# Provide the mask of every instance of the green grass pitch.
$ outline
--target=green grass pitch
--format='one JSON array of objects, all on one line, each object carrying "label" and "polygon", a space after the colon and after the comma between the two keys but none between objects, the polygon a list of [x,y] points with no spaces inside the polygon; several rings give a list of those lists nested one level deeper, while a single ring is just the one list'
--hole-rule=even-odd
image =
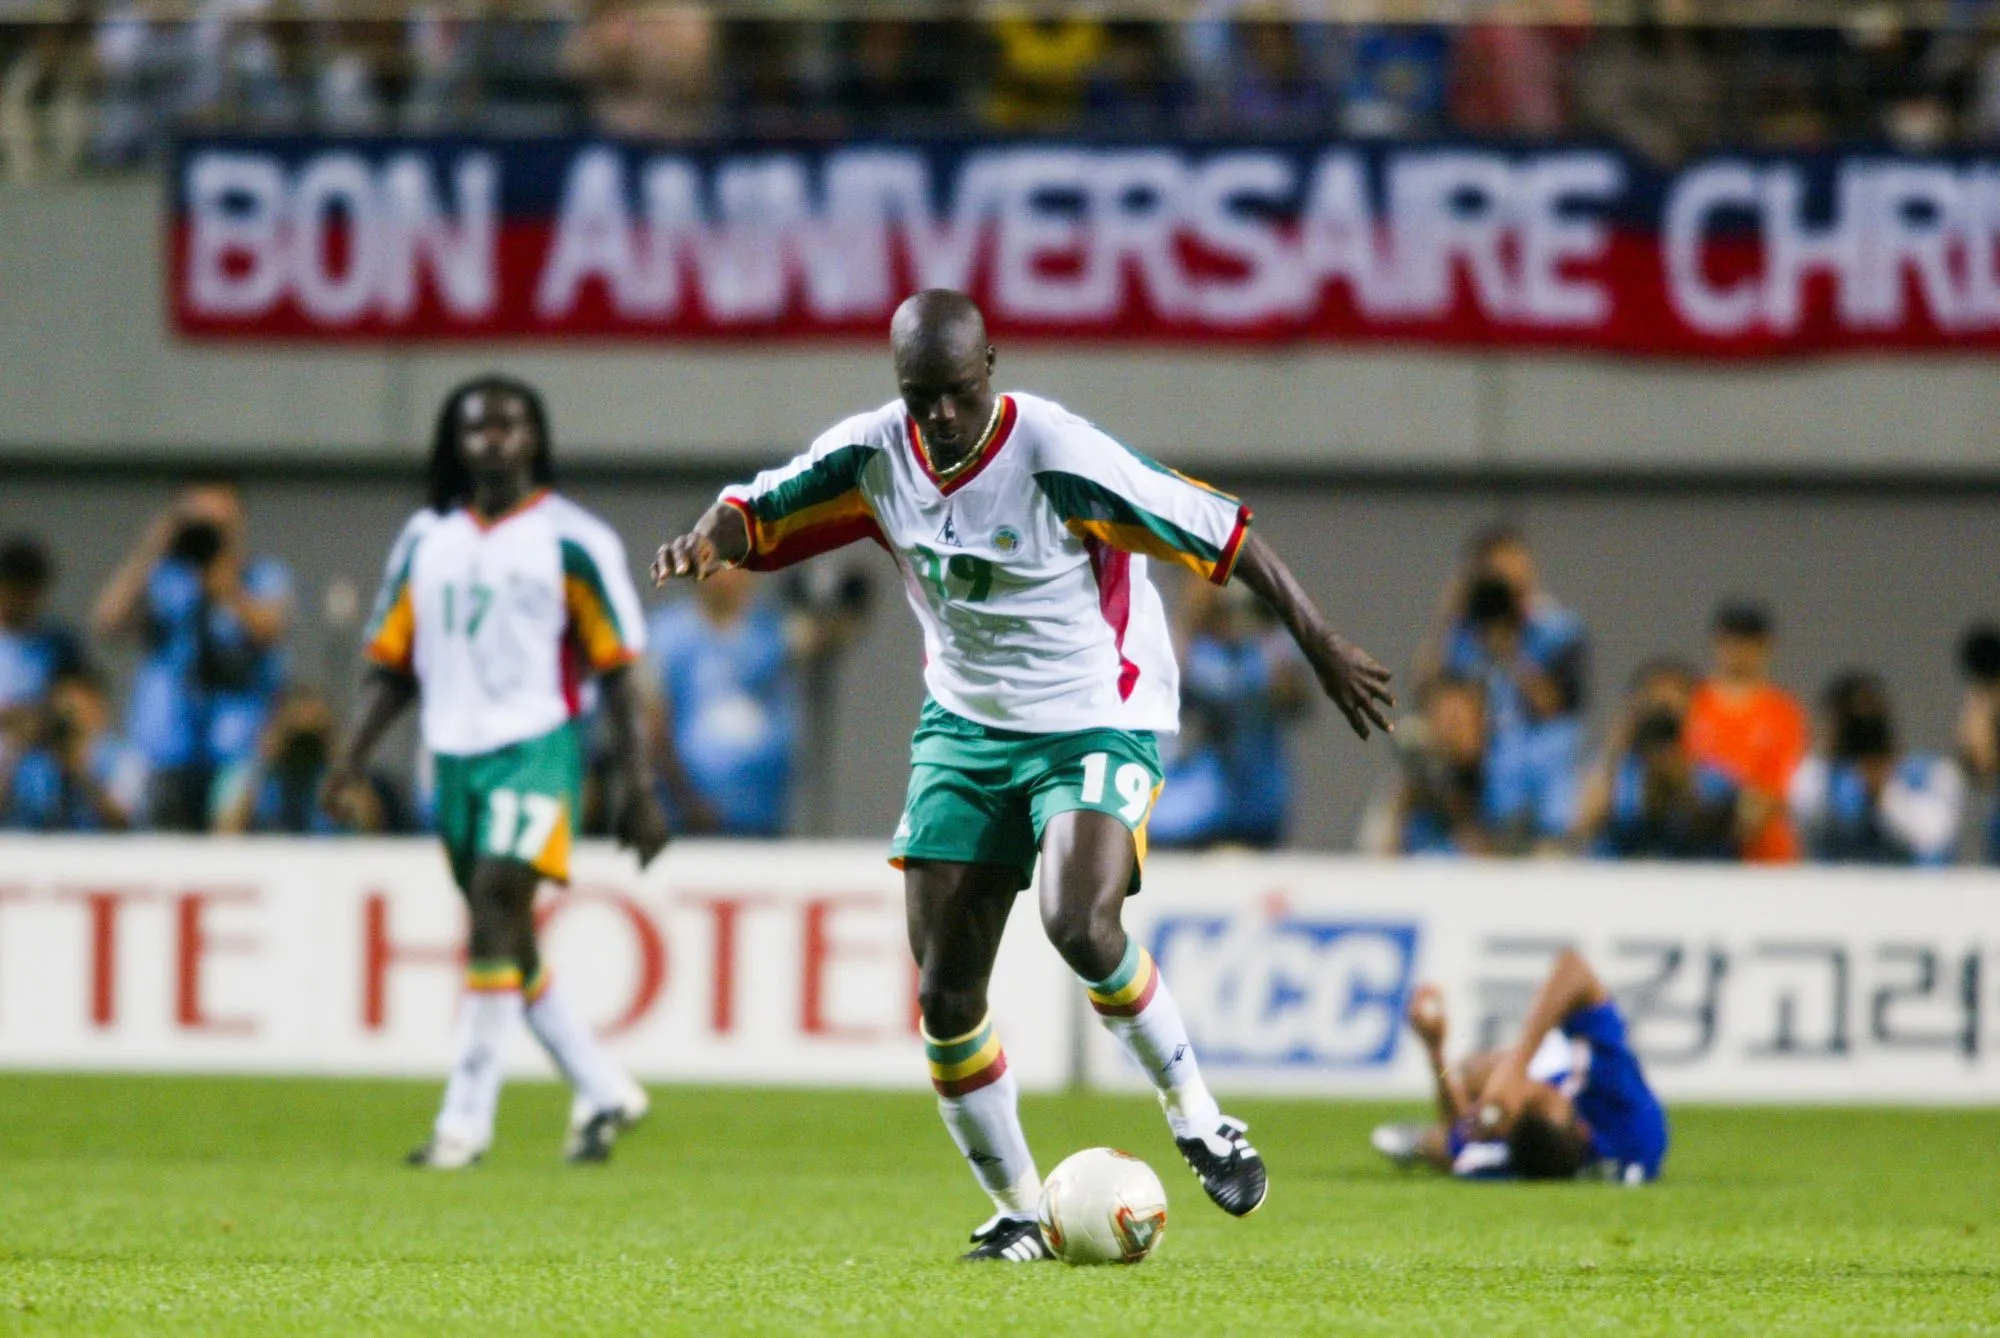
[{"label": "green grass pitch", "polygon": [[1025,1116],[1045,1168],[1073,1149],[1106,1142],[1139,1152],[1163,1174],[1172,1211],[1162,1251],[1140,1268],[964,1267],[952,1258],[986,1210],[923,1096],[668,1087],[610,1167],[566,1168],[556,1158],[565,1094],[545,1084],[509,1088],[497,1150],[481,1168],[454,1175],[405,1171],[396,1159],[426,1131],[435,1084],[0,1075],[0,1333],[802,1334],[1078,1334],[1931,1333],[2000,1332],[2000,1112],[1679,1110],[1667,1180],[1655,1187],[1458,1185],[1389,1171],[1365,1147],[1369,1123],[1399,1108],[1296,1101],[1236,1102],[1272,1167],[1272,1198],[1252,1219],[1233,1221],[1210,1206],[1178,1161],[1150,1101],[1083,1096],[1028,1099]]}]

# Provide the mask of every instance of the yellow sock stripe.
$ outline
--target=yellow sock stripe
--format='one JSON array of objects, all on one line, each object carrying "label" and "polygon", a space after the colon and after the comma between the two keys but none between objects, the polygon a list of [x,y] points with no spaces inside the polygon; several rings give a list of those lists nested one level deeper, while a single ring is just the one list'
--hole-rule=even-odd
[{"label": "yellow sock stripe", "polygon": [[1143,996],[1151,984],[1155,971],[1153,960],[1145,948],[1139,947],[1135,968],[1126,983],[1115,989],[1101,991],[1095,988],[1088,988],[1088,995],[1094,1004],[1103,1007],[1119,1007],[1129,1005]]},{"label": "yellow sock stripe", "polygon": [[950,1063],[941,1063],[935,1060],[929,1061],[933,1082],[956,1082],[990,1067],[1002,1056],[1002,1050],[996,1034],[988,1034],[984,1043],[963,1060]]},{"label": "yellow sock stripe", "polygon": [[467,969],[465,982],[467,989],[483,992],[517,990],[521,987],[521,975],[518,967],[512,964],[482,963],[471,963]]},{"label": "yellow sock stripe", "polygon": [[524,1001],[529,1004],[537,1002],[547,991],[552,981],[552,975],[544,964],[538,967],[534,976],[526,982],[523,988]]}]

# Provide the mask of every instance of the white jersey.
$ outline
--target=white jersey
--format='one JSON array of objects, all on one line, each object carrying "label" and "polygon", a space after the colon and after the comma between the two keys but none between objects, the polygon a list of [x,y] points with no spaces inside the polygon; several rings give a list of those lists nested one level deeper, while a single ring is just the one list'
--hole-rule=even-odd
[{"label": "white jersey", "polygon": [[1156,464],[1050,400],[1012,392],[999,397],[997,421],[977,457],[957,474],[940,481],[915,425],[898,401],[846,420],[819,437],[802,457],[721,494],[747,518],[753,569],[774,569],[861,538],[874,538],[894,555],[926,639],[926,685],[940,706],[989,727],[1044,733],[1103,728],[1173,732],[1178,724],[1178,673],[1163,606],[1146,573],[1149,557],[1176,562],[1219,584],[1228,581],[1251,515],[1236,499]]},{"label": "white jersey", "polygon": [[632,662],[644,648],[644,619],[619,537],[607,524],[555,493],[543,489],[495,521],[484,521],[466,508],[444,515],[422,510],[407,523],[391,553],[364,652],[376,664],[417,677],[421,691],[421,727],[424,743],[432,752],[452,756],[482,754],[549,733],[577,715],[582,679]]}]

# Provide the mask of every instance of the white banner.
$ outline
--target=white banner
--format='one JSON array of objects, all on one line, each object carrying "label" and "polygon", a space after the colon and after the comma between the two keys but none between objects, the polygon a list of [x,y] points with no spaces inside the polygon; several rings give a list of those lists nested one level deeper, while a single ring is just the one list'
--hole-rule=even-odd
[{"label": "white banner", "polygon": [[[1151,863],[1143,895],[1129,904],[1126,925],[1150,947],[1186,1018],[1206,1075],[1218,1092],[1307,1092],[1333,1095],[1412,1096],[1430,1092],[1427,1063],[1399,1021],[1411,989],[1429,980],[1445,988],[1452,1054],[1509,1042],[1556,949],[1581,949],[1618,997],[1651,1080],[1668,1099],[1792,1102],[1988,1103],[2000,1100],[2000,877],[1984,872],[1800,868],[1780,870],[1589,863],[1382,862],[1222,855]],[[1142,1077],[1101,1031],[1087,1045],[1088,1076],[1097,1085],[1138,1086]]]},{"label": "white banner", "polygon": [[[1563,943],[1581,947],[1620,996],[1647,1069],[1668,1098],[1774,1101],[2000,1102],[2000,877],[1981,872],[1783,871],[1592,864],[1376,863],[1325,857],[1156,856],[1126,922],[1157,956],[1218,1092],[1422,1096],[1429,1078],[1399,1019],[1410,989],[1427,978],[1445,986],[1456,1050],[1508,1040],[1552,952]],[[0,1067],[436,1075],[444,1069],[458,986],[464,916],[433,842],[21,838],[0,840]],[[543,903],[545,955],[636,1074],[660,1080],[923,1087],[899,879],[877,845],[686,842],[640,878],[628,857],[594,846],[578,853],[576,887]],[[1141,1079],[1080,1006],[1080,989],[1041,937],[1031,896],[1018,903],[991,992],[1011,1069],[1031,1089],[1058,1086],[1081,1064],[1093,1084],[1136,1087]],[[520,1072],[550,1072],[524,1036],[515,1047]]]},{"label": "white banner", "polygon": [[[443,1072],[461,976],[464,913],[435,842],[42,838],[0,840],[0,1067],[430,1075]],[[899,877],[879,846],[684,842],[641,877],[630,857],[592,844],[578,851],[572,891],[547,895],[541,906],[545,958],[638,1076],[659,1080],[924,1087],[929,1079],[918,1035]],[[1055,1087],[1072,1071],[1073,983],[1035,925],[1032,900],[1023,898],[996,975],[993,1009],[1009,1040],[1010,1068],[1027,1087]],[[513,1049],[517,1072],[552,1072],[524,1035]]]}]

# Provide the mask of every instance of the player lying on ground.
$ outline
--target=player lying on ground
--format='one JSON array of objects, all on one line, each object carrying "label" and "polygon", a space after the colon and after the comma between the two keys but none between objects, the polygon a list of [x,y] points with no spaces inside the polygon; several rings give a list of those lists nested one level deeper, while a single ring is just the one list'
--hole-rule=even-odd
[{"label": "player lying on ground", "polygon": [[352,803],[374,746],[394,719],[419,697],[423,743],[435,755],[437,825],[471,920],[467,989],[457,1027],[456,1056],[432,1137],[408,1157],[411,1165],[453,1170],[476,1162],[492,1140],[505,1042],[522,1016],[576,1091],[565,1155],[572,1162],[604,1161],[618,1133],[645,1113],[648,1099],[603,1048],[539,961],[532,904],[543,879],[566,882],[581,797],[578,680],[594,672],[615,758],[618,839],[646,864],[667,844],[667,828],[646,769],[630,667],[643,649],[643,616],[619,537],[603,522],[553,491],[549,426],[539,395],[523,383],[489,375],[457,388],[440,411],[430,463],[429,505],[410,520],[393,547],[364,652],[371,663],[358,724],[327,785],[327,804],[336,811]]},{"label": "player lying on ground", "polygon": [[1248,527],[1250,512],[1233,498],[1151,462],[1048,399],[992,390],[993,354],[978,307],[960,293],[930,289],[900,305],[890,335],[901,399],[838,423],[793,462],[726,491],[689,533],[660,547],[653,576],[703,578],[729,565],[771,570],[867,536],[892,553],[925,636],[927,699],[912,742],[912,781],[891,854],[905,872],[906,906],[928,1056],[946,1127],[997,1207],[966,1259],[1047,1259],[1034,1219],[1040,1181],[1018,1120],[1016,1087],[988,1015],[987,984],[1012,901],[1040,867],[1039,908],[1049,940],[1082,980],[1101,1019],[1152,1078],[1181,1152],[1215,1203],[1237,1216],[1257,1208],[1266,1193],[1265,1171],[1240,1122],[1224,1117],[1201,1078],[1184,1023],[1149,954],[1120,925],[1123,899],[1138,888],[1148,815],[1162,779],[1155,735],[1177,729],[1178,677],[1161,602],[1146,575],[1149,557],[1178,564],[1220,584],[1235,574],[1272,606],[1358,734],[1386,725],[1388,671],[1335,635],[1283,563]]},{"label": "player lying on ground", "polygon": [[1627,1043],[1625,1022],[1607,989],[1580,955],[1565,949],[1538,991],[1515,1046],[1470,1054],[1453,1066],[1445,1061],[1446,1021],[1440,992],[1434,984],[1421,987],[1412,998],[1408,1022],[1424,1044],[1436,1080],[1437,1124],[1382,1125],[1373,1132],[1374,1147],[1399,1165],[1424,1164],[1467,1177],[1539,1179],[1595,1176],[1635,1185],[1658,1177],[1669,1139],[1665,1114]]}]

